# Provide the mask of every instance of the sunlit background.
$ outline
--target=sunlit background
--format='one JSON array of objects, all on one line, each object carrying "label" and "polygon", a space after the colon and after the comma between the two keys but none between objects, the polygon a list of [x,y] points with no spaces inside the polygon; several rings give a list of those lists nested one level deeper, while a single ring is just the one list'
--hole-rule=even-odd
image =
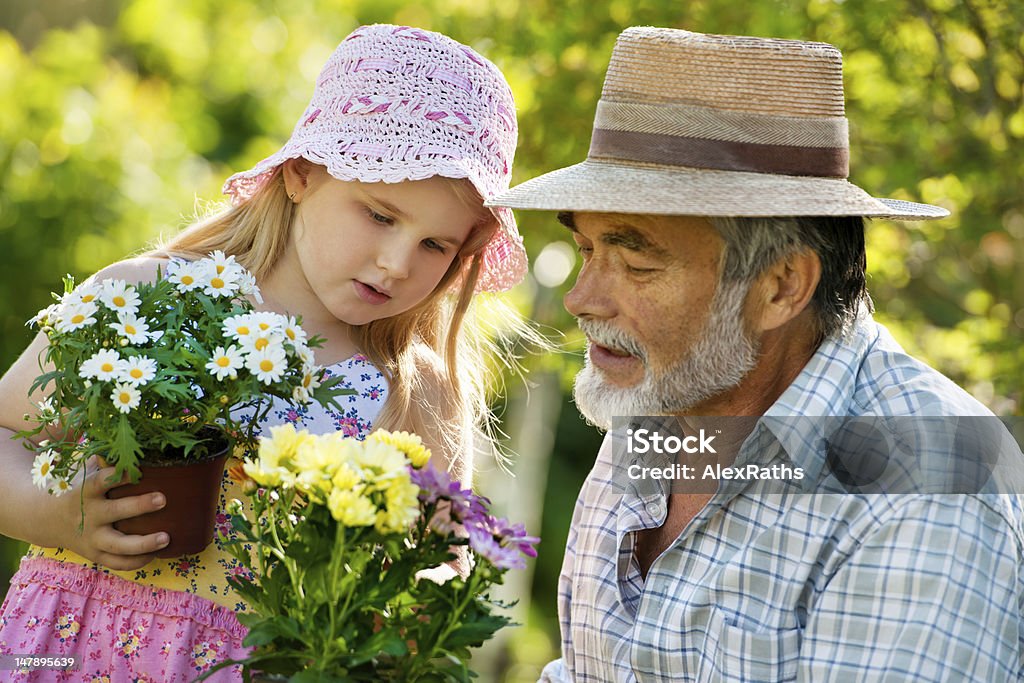
[{"label": "sunlit background", "polygon": [[[617,33],[629,25],[651,24],[710,32],[811,39],[833,43],[844,51],[853,180],[875,195],[928,202],[951,209],[951,219],[904,224],[876,221],[869,228],[869,273],[879,317],[908,349],[954,378],[998,414],[1021,415],[1024,368],[1024,203],[1021,198],[1024,163],[1024,4],[1013,0],[688,0],[417,0],[323,0],[282,3],[246,0],[6,0],[0,7],[0,366],[5,369],[31,338],[23,322],[46,304],[62,273],[84,276],[183,226],[198,211],[219,200],[222,180],[280,147],[306,104],[320,66],[340,40],[360,23],[393,22],[440,31],[476,48],[503,68],[517,99],[520,127],[515,183],[583,159],[605,68]],[[549,214],[520,214],[533,272],[510,298],[529,317],[564,334],[565,354],[526,358],[527,381],[511,376],[494,399],[514,458],[514,478],[491,463],[481,463],[477,487],[543,538],[539,559],[527,571],[510,575],[505,598],[520,600],[514,611],[522,626],[508,630],[473,660],[485,681],[534,681],[541,665],[557,654],[556,581],[573,501],[601,437],[581,421],[568,397],[582,342],[560,301],[578,266],[567,233]],[[0,547],[0,581],[5,585],[23,548],[7,540]]]}]

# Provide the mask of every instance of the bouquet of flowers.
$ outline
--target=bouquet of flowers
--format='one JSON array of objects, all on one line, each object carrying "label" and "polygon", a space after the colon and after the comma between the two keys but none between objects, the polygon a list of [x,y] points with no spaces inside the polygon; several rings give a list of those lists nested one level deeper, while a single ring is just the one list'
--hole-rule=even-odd
[{"label": "bouquet of flowers", "polygon": [[[308,339],[297,318],[255,311],[247,296],[262,302],[254,277],[230,257],[218,251],[199,261],[172,260],[155,282],[134,285],[118,279],[89,282],[77,286],[69,275],[62,295],[30,321],[49,337],[44,360],[54,368],[35,379],[30,391],[52,387],[36,416],[25,416],[39,425],[16,435],[25,438],[47,432],[48,439],[28,446],[37,453],[32,469],[35,484],[57,496],[64,492],[90,456],[98,455],[117,469],[116,476],[138,481],[140,460],[162,456],[180,460],[203,459],[217,442],[222,448],[241,438],[253,439],[252,424],[271,407],[271,395],[302,403],[312,399],[330,403],[344,391],[335,385],[344,378],[325,379],[323,369],[315,364],[312,348],[322,345],[319,337]],[[256,418],[242,421],[235,417],[239,408],[251,408]],[[227,439],[206,436],[211,425]]]},{"label": "bouquet of flowers", "polygon": [[[219,666],[242,665],[247,679],[252,670],[289,676],[291,681],[468,681],[473,674],[467,665],[470,647],[479,646],[510,620],[492,610],[498,604],[485,594],[510,568],[523,568],[538,539],[527,535],[522,525],[514,525],[488,514],[489,503],[428,464],[430,453],[415,434],[377,430],[363,442],[336,434],[314,436],[288,425],[271,429],[272,436],[261,440],[258,459],[243,465],[252,508],[234,500],[230,508],[237,536],[228,547],[243,567],[230,582],[252,609],[237,616],[250,631],[243,644],[255,648],[245,662],[224,662]],[[474,560],[461,576],[447,567],[460,553]],[[430,568],[448,570],[450,581],[424,576]]]}]

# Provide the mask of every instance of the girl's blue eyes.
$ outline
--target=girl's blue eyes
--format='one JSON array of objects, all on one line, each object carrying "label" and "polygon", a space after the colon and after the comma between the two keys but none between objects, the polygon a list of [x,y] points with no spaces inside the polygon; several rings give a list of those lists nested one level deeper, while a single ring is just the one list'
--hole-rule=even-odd
[{"label": "girl's blue eyes", "polygon": [[[380,225],[385,225],[389,226],[394,224],[394,219],[388,216],[379,213],[368,207],[367,208],[367,214],[372,221]],[[423,241],[424,248],[443,254],[447,252],[445,246],[433,239],[428,239]]]},{"label": "girl's blue eyes", "polygon": [[441,244],[432,239],[428,239],[423,242],[424,246],[429,249],[444,254],[446,251],[445,247]]}]

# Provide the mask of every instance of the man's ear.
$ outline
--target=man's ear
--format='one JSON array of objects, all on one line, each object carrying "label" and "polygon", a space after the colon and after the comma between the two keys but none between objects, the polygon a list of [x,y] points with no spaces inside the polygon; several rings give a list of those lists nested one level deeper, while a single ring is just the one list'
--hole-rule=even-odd
[{"label": "man's ear", "polygon": [[298,204],[309,189],[310,174],[314,171],[315,165],[307,159],[299,157],[286,160],[283,165],[283,173],[286,191],[289,199]]},{"label": "man's ear", "polygon": [[779,328],[802,313],[808,306],[821,278],[821,264],[817,253],[810,249],[805,249],[780,259],[762,273],[751,288],[748,303],[748,310],[753,328],[759,332],[763,332]]}]

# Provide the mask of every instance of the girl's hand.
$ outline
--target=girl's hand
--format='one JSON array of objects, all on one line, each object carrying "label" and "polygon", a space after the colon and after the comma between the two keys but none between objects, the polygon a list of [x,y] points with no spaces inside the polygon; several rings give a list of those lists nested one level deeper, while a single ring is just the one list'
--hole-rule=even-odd
[{"label": "girl's hand", "polygon": [[164,506],[165,500],[162,493],[149,493],[117,499],[109,499],[104,496],[109,489],[128,483],[127,479],[112,484],[109,480],[117,471],[112,466],[100,469],[90,468],[83,484],[83,491],[81,499],[77,489],[55,500],[65,506],[65,514],[60,517],[70,521],[70,528],[63,535],[68,541],[63,547],[113,570],[132,570],[141,568],[151,561],[155,553],[169,543],[169,535],[163,531],[145,536],[123,534],[112,526],[115,522],[158,510]]}]

